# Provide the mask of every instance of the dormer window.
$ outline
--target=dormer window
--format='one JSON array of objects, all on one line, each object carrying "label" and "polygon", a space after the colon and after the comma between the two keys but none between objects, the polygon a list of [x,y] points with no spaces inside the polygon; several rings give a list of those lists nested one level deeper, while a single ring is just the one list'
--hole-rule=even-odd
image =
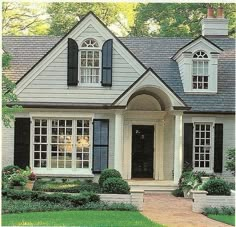
[{"label": "dormer window", "polygon": [[192,88],[201,90],[204,89],[208,89],[208,81],[209,76],[208,71],[209,64],[207,63],[209,62],[208,55],[203,51],[197,51],[193,56],[193,61],[192,80]]},{"label": "dormer window", "polygon": [[84,40],[81,45],[80,58],[80,80],[81,84],[97,84],[101,81],[100,76],[101,72],[100,67],[101,59],[100,61],[101,51],[98,42],[94,39],[91,38]]}]

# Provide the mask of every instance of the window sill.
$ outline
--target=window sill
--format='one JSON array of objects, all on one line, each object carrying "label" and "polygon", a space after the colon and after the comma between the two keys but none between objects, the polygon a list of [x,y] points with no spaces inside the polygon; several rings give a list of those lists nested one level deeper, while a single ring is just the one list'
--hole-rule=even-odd
[{"label": "window sill", "polygon": [[205,172],[207,174],[212,174],[215,172],[211,169],[201,168],[195,168],[197,167],[193,168],[193,171],[201,172]]},{"label": "window sill", "polygon": [[77,170],[69,169],[54,169],[44,168],[46,169],[40,168],[33,168],[32,170],[37,176],[52,177],[94,177],[94,175],[91,170],[92,169],[75,169]]},{"label": "window sill", "polygon": [[44,173],[46,174],[36,174],[38,178],[39,177],[53,177],[68,178],[66,177],[71,178],[93,178],[94,176],[94,174],[59,174],[61,173],[55,174],[48,174]]},{"label": "window sill", "polygon": [[217,94],[217,92],[215,91],[201,90],[194,90],[190,91],[184,91],[185,94],[202,94],[200,95],[205,94]]}]

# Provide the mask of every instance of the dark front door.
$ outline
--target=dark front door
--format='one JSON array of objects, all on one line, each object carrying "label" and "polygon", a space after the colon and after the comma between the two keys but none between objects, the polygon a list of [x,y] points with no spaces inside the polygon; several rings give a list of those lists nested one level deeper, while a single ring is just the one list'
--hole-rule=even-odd
[{"label": "dark front door", "polygon": [[153,178],[153,162],[154,142],[154,126],[138,125],[133,125],[132,128],[132,178]]}]

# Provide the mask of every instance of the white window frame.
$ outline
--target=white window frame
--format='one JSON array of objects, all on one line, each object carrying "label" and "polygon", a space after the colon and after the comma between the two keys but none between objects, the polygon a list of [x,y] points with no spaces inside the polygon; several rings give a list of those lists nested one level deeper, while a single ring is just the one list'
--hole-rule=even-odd
[{"label": "white window frame", "polygon": [[[206,51],[200,50],[196,50],[198,51],[195,51],[192,57],[192,62],[191,79],[191,87],[192,91],[208,92],[210,84],[209,85],[210,77],[210,72],[209,74],[210,69],[210,67],[209,69],[210,63],[209,55]],[[193,67],[195,62],[196,62],[198,66],[198,64],[200,62],[204,63],[203,64],[203,74],[201,75],[200,76],[197,72],[197,75],[194,75]],[[207,58],[198,58],[200,57],[195,58],[194,55],[200,52],[203,52],[206,56],[207,54]],[[203,81],[201,82],[202,86],[202,88],[200,88],[198,87],[199,81],[199,77],[202,77]],[[204,74],[204,66],[206,62],[207,64],[207,75]],[[204,78],[207,77],[207,88],[204,88]],[[194,81],[194,77],[197,77],[197,81],[195,83],[197,83],[197,88],[194,88]],[[198,67],[197,66],[197,71],[198,69]]]},{"label": "white window frame", "polygon": [[[213,173],[214,171],[214,122],[212,121],[196,121],[194,122],[193,123],[193,150],[192,148],[193,156],[192,160],[193,162],[193,167],[194,171],[203,171],[207,173]],[[195,144],[196,140],[195,136],[196,130],[196,125],[203,125],[201,124],[210,125],[210,150],[209,154],[210,156],[209,163],[209,167],[195,167],[195,147],[198,146],[200,147],[200,138],[199,141],[199,145],[197,145]],[[207,145],[203,145],[203,147],[207,147]],[[204,140],[206,140],[206,137],[204,137]],[[203,161],[205,162],[205,157]],[[199,159],[200,161],[200,156],[199,157],[198,161]],[[200,151],[199,154],[200,155]],[[205,152],[204,153],[205,155]]]},{"label": "white window frame", "polygon": [[[93,147],[92,142],[93,131],[92,118],[90,117],[78,117],[74,118],[68,117],[42,117],[44,116],[38,117],[36,116],[32,117],[31,115],[31,127],[30,158],[30,165],[35,173],[38,174],[50,174],[54,175],[73,174],[84,176],[83,175],[89,176],[93,176],[92,171],[92,164],[93,160],[92,147]],[[50,153],[51,147],[50,149],[51,143],[51,128],[52,120],[72,120],[72,135],[73,139],[72,164],[72,168],[51,168],[51,151]],[[37,119],[43,119],[47,120],[47,164],[46,168],[44,168],[34,167],[34,147],[33,149],[34,143],[33,144],[34,138],[34,120]],[[90,142],[89,149],[89,157],[90,155],[89,163],[89,167],[87,168],[76,168],[76,148],[75,144],[77,143],[76,140],[76,132],[77,120],[89,120],[89,138],[90,136],[89,144]]]},{"label": "white window frame", "polygon": [[[81,43],[79,51],[79,86],[91,87],[95,87],[99,86],[100,88],[101,84],[101,80],[102,62],[102,51],[101,47],[102,47],[101,43],[99,42],[97,38],[93,38],[89,37],[91,38],[86,38],[81,41]],[[99,69],[99,75],[98,82],[96,83],[82,83],[82,79],[81,68],[84,68],[81,65],[81,55],[82,51],[87,51],[85,52],[92,51],[98,51],[99,53],[99,67],[96,69]],[[96,41],[98,45],[98,47],[82,47],[83,43],[87,40],[90,40],[88,39],[92,39]]]}]

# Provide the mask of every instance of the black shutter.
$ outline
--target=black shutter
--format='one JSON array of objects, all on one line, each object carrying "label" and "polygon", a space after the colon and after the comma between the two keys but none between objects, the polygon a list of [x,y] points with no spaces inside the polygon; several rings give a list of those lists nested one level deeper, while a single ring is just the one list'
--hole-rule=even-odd
[{"label": "black shutter", "polygon": [[223,124],[215,124],[215,128],[214,149],[214,172],[219,173],[223,172],[222,171],[223,165]]},{"label": "black shutter", "polygon": [[68,40],[68,62],[67,67],[68,65],[67,72],[67,85],[70,86],[77,86],[78,84],[78,46],[76,41],[70,38]]},{"label": "black shutter", "polygon": [[101,80],[102,86],[112,86],[112,57],[113,45],[113,41],[114,40],[110,39],[103,44],[102,51],[102,82]]},{"label": "black shutter", "polygon": [[26,168],[25,167],[30,165],[30,122],[30,118],[16,118],[15,120],[15,124],[14,143],[14,165],[16,165],[22,168]]},{"label": "black shutter", "polygon": [[184,126],[184,165],[187,167],[193,167],[193,162],[192,164],[193,156],[193,124],[191,123],[185,123]]},{"label": "black shutter", "polygon": [[108,168],[108,161],[109,141],[109,120],[105,119],[95,119],[93,122],[93,173],[99,173],[104,169]]}]

